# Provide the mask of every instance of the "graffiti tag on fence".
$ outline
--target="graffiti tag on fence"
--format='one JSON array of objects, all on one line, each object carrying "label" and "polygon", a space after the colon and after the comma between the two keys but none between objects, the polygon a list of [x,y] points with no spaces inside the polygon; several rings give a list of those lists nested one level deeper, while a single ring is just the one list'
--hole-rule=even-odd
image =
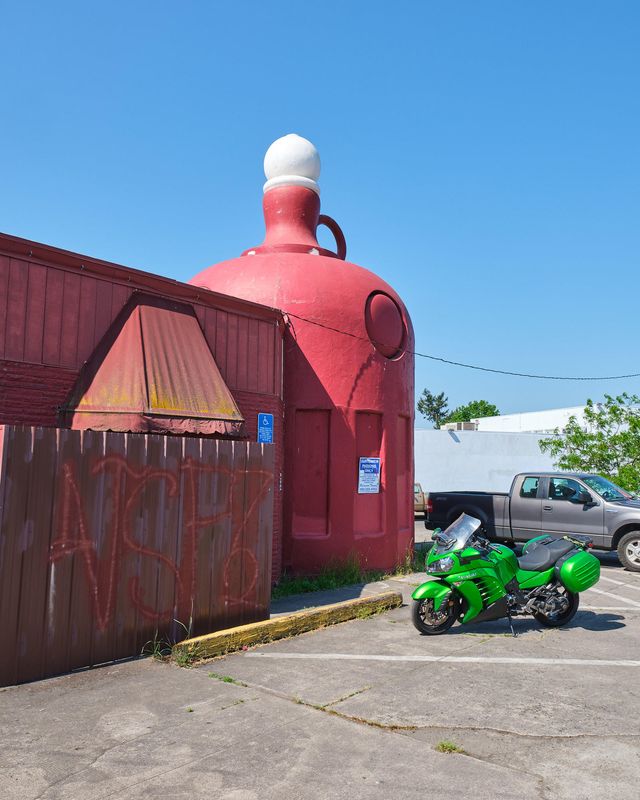
[{"label": "graffiti tag on fence", "polygon": [[[272,472],[261,469],[233,470],[222,465],[202,463],[191,458],[184,459],[174,471],[147,465],[135,465],[122,455],[108,455],[94,460],[89,466],[90,479],[109,481],[109,519],[103,531],[92,530],[81,489],[82,483],[73,459],[62,464],[55,537],[50,545],[50,564],[76,554],[80,556],[98,630],[104,630],[112,621],[117,598],[118,584],[125,559],[135,556],[155,562],[158,569],[167,571],[175,584],[174,604],[167,608],[159,608],[147,599],[151,593],[150,588],[142,585],[140,576],[136,574],[128,582],[129,599],[140,614],[158,624],[175,619],[188,620],[192,618],[196,586],[199,539],[205,531],[214,536],[222,529],[232,532],[224,562],[223,575],[225,603],[240,605],[254,603],[260,567],[253,548],[246,545],[243,537],[249,523],[257,524],[256,516],[273,483]],[[162,495],[163,502],[180,504],[177,530],[168,532],[167,538],[179,552],[174,557],[151,546],[157,531],[136,531],[134,522],[144,502],[144,493],[151,488]],[[215,488],[217,499],[215,513],[201,516],[201,489],[205,478]],[[245,487],[249,482],[253,490],[245,496]]]}]

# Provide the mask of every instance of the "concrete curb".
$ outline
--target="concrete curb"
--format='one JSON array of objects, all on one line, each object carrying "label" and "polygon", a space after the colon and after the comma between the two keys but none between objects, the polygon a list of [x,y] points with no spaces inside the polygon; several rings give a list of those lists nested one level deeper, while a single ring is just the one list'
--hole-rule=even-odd
[{"label": "concrete curb", "polygon": [[401,606],[403,602],[401,592],[389,591],[370,596],[303,610],[287,615],[223,630],[182,641],[173,646],[172,651],[173,656],[181,655],[193,659],[197,659],[218,656],[250,646],[293,636],[316,629],[357,618],[365,617]]}]

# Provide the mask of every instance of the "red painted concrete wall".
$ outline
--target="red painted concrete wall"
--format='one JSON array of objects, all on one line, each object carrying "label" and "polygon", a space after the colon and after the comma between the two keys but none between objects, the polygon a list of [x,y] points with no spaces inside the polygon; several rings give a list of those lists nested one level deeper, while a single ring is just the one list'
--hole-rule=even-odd
[{"label": "red painted concrete wall", "polygon": [[[390,568],[403,558],[413,542],[412,484],[413,478],[413,330],[406,308],[394,290],[378,276],[319,247],[314,233],[319,221],[319,199],[315,191],[299,186],[283,186],[268,190],[263,198],[267,232],[265,243],[232,260],[211,267],[192,279],[192,284],[282,309],[287,323],[284,358],[285,436],[284,565],[296,572],[313,572],[329,561],[356,552],[369,567]],[[357,493],[358,461],[361,456],[379,456],[382,461],[381,493],[368,495]]]}]

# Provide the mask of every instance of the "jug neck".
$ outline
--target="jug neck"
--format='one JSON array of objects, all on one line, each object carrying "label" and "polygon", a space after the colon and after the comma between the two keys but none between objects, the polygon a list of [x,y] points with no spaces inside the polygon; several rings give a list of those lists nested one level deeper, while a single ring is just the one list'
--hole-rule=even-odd
[{"label": "jug neck", "polygon": [[337,257],[336,253],[321,247],[318,243],[316,233],[320,218],[320,198],[315,191],[300,186],[286,185],[267,190],[263,198],[263,208],[266,230],[264,242],[259,246],[246,251],[241,255],[252,255],[273,252],[292,252]]}]

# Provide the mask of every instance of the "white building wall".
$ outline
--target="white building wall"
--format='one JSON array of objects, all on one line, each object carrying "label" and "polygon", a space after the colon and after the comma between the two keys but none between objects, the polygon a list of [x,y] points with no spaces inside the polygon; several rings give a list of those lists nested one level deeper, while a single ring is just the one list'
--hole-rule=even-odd
[{"label": "white building wall", "polygon": [[579,422],[583,420],[584,406],[572,407],[531,412],[527,412],[474,419],[472,422],[477,423],[477,430],[482,431],[520,432],[539,433],[552,433],[557,427],[561,432],[568,422],[571,416],[575,416]]},{"label": "white building wall", "polygon": [[529,433],[516,433],[469,431],[414,430],[415,458],[415,480],[421,484],[424,491],[482,491],[507,492],[516,473],[527,471],[547,471],[555,469],[551,457],[540,452],[538,441],[545,436]]}]

